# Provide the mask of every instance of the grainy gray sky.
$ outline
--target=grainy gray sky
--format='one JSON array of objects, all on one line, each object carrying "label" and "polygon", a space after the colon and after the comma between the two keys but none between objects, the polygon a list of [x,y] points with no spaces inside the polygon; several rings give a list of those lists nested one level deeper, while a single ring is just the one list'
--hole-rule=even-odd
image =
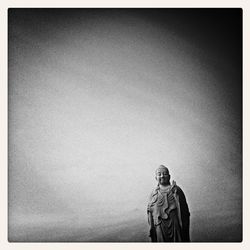
[{"label": "grainy gray sky", "polygon": [[129,217],[135,209],[144,219],[148,195],[156,183],[154,179],[154,169],[161,164],[168,166],[173,179],[182,187],[187,197],[191,212],[209,216],[221,214],[238,214],[240,219],[241,197],[241,159],[241,83],[238,76],[240,68],[235,68],[227,56],[217,51],[223,40],[199,40],[203,35],[191,37],[195,30],[185,33],[184,16],[179,28],[178,15],[166,20],[131,11],[88,11],[34,12],[34,10],[10,10],[9,21],[9,223],[15,228],[16,223],[24,226],[31,223],[40,224],[52,221],[56,225],[61,220],[74,219],[87,225],[102,223],[112,224],[120,221],[125,216]]}]

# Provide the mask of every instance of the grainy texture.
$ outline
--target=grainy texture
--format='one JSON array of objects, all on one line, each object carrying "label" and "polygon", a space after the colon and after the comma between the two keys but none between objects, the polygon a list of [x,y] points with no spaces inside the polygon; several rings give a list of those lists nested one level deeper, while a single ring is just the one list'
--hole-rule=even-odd
[{"label": "grainy texture", "polygon": [[9,9],[9,65],[8,69],[9,125],[9,241],[148,241],[146,209],[148,195],[156,183],[152,174],[157,165],[164,164],[170,167],[172,177],[185,191],[191,214],[191,241],[240,241],[242,237],[242,148],[241,9],[235,9],[153,9],[124,10],[96,9],[51,9],[45,10],[23,9]]}]

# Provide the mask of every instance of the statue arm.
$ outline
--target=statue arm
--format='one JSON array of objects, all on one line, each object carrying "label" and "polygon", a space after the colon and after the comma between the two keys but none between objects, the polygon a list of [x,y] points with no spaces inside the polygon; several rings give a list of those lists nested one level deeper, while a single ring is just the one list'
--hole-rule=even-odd
[{"label": "statue arm", "polygon": [[150,231],[149,236],[150,237],[152,242],[156,242],[157,241],[156,236],[156,230],[154,225],[152,213],[149,211],[148,212],[148,221],[150,230],[148,231]]},{"label": "statue arm", "polygon": [[156,242],[157,241],[156,234],[156,230],[154,224],[153,217],[152,213],[150,209],[150,202],[152,198],[152,195],[150,195],[150,200],[148,204],[147,211],[148,218],[149,230],[150,228],[149,233],[149,237],[150,237],[152,242]]}]

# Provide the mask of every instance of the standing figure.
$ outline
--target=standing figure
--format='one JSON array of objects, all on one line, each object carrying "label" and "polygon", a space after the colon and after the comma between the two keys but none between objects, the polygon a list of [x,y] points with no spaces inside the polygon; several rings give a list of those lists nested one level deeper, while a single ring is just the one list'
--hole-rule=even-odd
[{"label": "standing figure", "polygon": [[148,221],[150,229],[150,236],[152,242],[190,242],[189,231],[190,219],[190,215],[188,207],[185,196],[181,188],[176,185],[175,180],[170,185],[170,176],[168,168],[162,165],[156,170],[155,177],[158,183],[157,187],[151,193],[149,201],[147,210],[148,216]]}]

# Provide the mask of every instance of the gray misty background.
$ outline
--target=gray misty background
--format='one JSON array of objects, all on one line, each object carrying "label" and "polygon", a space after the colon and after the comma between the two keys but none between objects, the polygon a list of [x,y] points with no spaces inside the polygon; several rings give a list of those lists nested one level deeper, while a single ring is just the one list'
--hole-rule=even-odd
[{"label": "gray misty background", "polygon": [[241,9],[9,9],[9,62],[8,66],[9,128],[9,160],[8,164],[9,182],[9,241],[115,241],[124,242],[149,241],[146,212],[148,196],[155,184],[154,171],[162,163],[169,167],[172,178],[184,191],[191,211],[191,241],[242,241],[242,115],[241,48]]}]

